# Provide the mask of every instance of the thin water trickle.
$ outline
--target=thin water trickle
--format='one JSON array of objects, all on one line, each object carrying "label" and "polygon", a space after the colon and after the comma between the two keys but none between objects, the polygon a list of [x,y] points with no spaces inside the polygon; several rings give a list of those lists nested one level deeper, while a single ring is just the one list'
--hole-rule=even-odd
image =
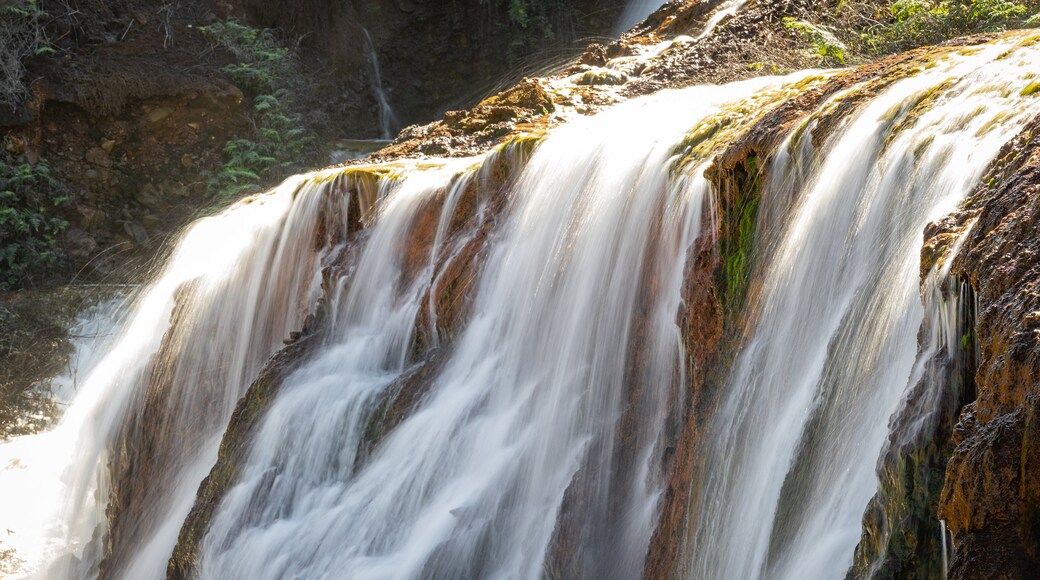
[{"label": "thin water trickle", "polygon": [[399,126],[399,122],[391,105],[383,83],[381,69],[378,54],[374,43],[369,32],[366,28],[362,28],[368,55],[373,90],[379,110],[379,117],[381,133],[380,137],[385,140],[392,139]]},{"label": "thin water trickle", "polygon": [[946,520],[940,520],[942,541],[942,568],[944,580],[948,575],[948,558],[947,539]]}]

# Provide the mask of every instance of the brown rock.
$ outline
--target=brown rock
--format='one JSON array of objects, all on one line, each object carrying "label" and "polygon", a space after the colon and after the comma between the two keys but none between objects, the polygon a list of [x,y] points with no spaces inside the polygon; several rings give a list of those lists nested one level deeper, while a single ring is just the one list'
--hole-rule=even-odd
[{"label": "brown rock", "polygon": [[138,224],[130,222],[124,222],[124,230],[129,237],[138,244],[144,244],[148,242],[149,238],[148,234],[144,227]]},{"label": "brown rock", "polygon": [[971,283],[977,297],[975,337],[979,368],[975,376],[977,399],[963,408],[951,438],[956,446],[945,472],[945,481],[939,504],[939,517],[945,520],[954,540],[949,579],[1032,578],[1040,568],[1040,397],[1040,337],[1034,327],[1039,320],[1040,240],[1035,234],[1040,213],[1040,139],[1040,115],[1004,147],[962,209],[943,222],[947,232],[976,221],[952,267],[952,274]]},{"label": "brown rock", "polygon": [[149,122],[153,124],[157,124],[163,121],[173,113],[173,108],[168,106],[161,106],[153,109],[147,113],[146,117]]},{"label": "brown rock", "polygon": [[154,185],[149,182],[139,191],[135,199],[143,206],[150,209],[155,209],[160,208],[163,204],[162,195]]},{"label": "brown rock", "polygon": [[606,48],[599,44],[594,43],[589,45],[586,50],[581,56],[578,61],[578,64],[590,66],[601,67],[605,65],[607,61],[607,55]]},{"label": "brown rock", "polygon": [[92,228],[101,224],[105,220],[105,215],[103,211],[89,205],[81,204],[76,207],[77,214],[78,212],[81,217],[81,224],[86,228]]},{"label": "brown rock", "polygon": [[106,168],[111,167],[112,164],[107,152],[103,149],[99,147],[93,147],[95,148],[88,149],[84,157],[87,162],[93,165]]},{"label": "brown rock", "polygon": [[65,232],[64,239],[66,252],[73,257],[82,258],[86,258],[93,254],[97,247],[97,242],[88,234],[84,230],[77,228],[72,228]]},{"label": "brown rock", "polygon": [[157,228],[162,225],[162,221],[159,217],[154,214],[149,213],[142,216],[141,221],[143,225],[146,229],[153,230]]}]

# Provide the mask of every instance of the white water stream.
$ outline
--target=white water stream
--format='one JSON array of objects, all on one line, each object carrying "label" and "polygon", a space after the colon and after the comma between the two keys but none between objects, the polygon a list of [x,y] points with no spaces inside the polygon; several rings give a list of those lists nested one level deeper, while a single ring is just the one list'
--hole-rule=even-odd
[{"label": "white water stream", "polygon": [[[512,204],[479,283],[474,315],[418,406],[359,467],[355,451],[381,395],[402,372],[422,288],[393,293],[402,275],[392,246],[427,191],[402,190],[388,198],[344,302],[336,344],[291,378],[265,420],[239,482],[227,495],[204,542],[200,571],[204,578],[332,578],[349,569],[353,578],[537,578],[556,565],[546,558],[569,486],[577,487],[583,502],[578,543],[589,555],[582,568],[591,577],[631,577],[639,575],[655,520],[660,483],[656,468],[666,400],[681,353],[675,321],[687,249],[698,234],[707,183],[696,175],[671,184],[668,159],[684,133],[728,98],[747,94],[776,81],[760,80],[724,87],[699,87],[632,101],[594,117],[578,119],[553,132],[537,149],[511,195]],[[639,299],[648,300],[653,310],[646,344],[652,364],[641,369],[648,393],[642,404],[631,465],[620,465],[619,424],[632,392],[627,370]],[[658,291],[647,296],[641,282],[648,268],[658,271]]]},{"label": "white water stream", "polygon": [[[158,279],[135,300],[132,316],[116,330],[110,349],[96,361],[74,359],[87,365],[75,371],[81,383],[65,416],[54,430],[0,445],[0,462],[17,468],[0,471],[0,513],[4,514],[3,525],[21,563],[19,574],[54,578],[91,576],[98,562],[98,540],[106,532],[105,511],[112,485],[109,472],[110,451],[120,443],[121,431],[143,413],[145,400],[159,395],[161,423],[140,425],[140,430],[161,438],[146,456],[136,456],[131,445],[124,459],[131,461],[157,460],[162,481],[141,482],[141,512],[132,515],[134,534],[121,545],[127,577],[144,578],[162,575],[183,519],[190,509],[199,483],[216,459],[216,446],[239,397],[288,331],[299,326],[313,299],[317,280],[317,255],[311,249],[323,200],[319,190],[296,177],[274,193],[239,204],[223,214],[199,221],[186,233]],[[8,489],[33,489],[29,503],[25,494],[6,493]],[[178,328],[170,329],[176,304]],[[170,331],[170,344],[161,344]]]},{"label": "white water stream", "polygon": [[[918,333],[923,317],[919,287],[919,255],[924,225],[952,210],[971,190],[994,155],[1036,111],[1034,98],[1021,93],[1040,60],[1035,49],[1019,49],[999,59],[1011,46],[1003,42],[940,59],[934,67],[892,85],[860,109],[819,152],[775,252],[768,256],[760,313],[724,392],[724,400],[714,424],[690,564],[692,578],[842,578],[850,565],[865,506],[877,488],[875,464],[886,438],[889,418],[897,410],[916,359]],[[769,170],[782,175],[801,153],[802,143],[789,143],[787,154]]]},{"label": "white water stream", "polygon": [[[444,261],[478,233],[453,229],[456,207],[495,156],[407,164],[361,201],[377,203],[348,274],[332,284],[330,321],[320,350],[289,376],[267,411],[202,542],[198,573],[203,579],[640,577],[657,520],[665,476],[666,428],[686,356],[676,319],[691,246],[698,238],[710,189],[699,168],[673,176],[675,148],[694,126],[732,101],[757,94],[786,80],[761,79],[728,85],[696,87],[639,98],[550,131],[507,192],[501,215],[483,216],[493,226],[479,270],[472,311],[453,341],[439,342],[436,307],[423,297],[436,292]],[[686,569],[693,578],[841,578],[851,562],[864,508],[877,487],[875,464],[915,363],[923,312],[919,294],[918,255],[923,224],[952,209],[977,181],[985,165],[1036,109],[1026,75],[1040,64],[1036,49],[997,43],[950,56],[866,100],[816,153],[798,133],[769,167],[774,175],[798,175],[792,213],[772,211],[769,185],[762,196],[779,241],[765,258],[761,299],[712,428]],[[104,568],[109,577],[134,580],[165,577],[167,561],[235,407],[266,361],[316,305],[323,261],[341,249],[356,191],[334,170],[298,177],[190,228],[153,284],[143,290],[109,350],[93,365],[61,423],[54,431],[0,445],[0,511],[27,576],[84,578],[96,576],[106,532],[112,543]],[[372,449],[362,446],[380,403],[417,370],[430,371],[422,397]],[[413,229],[438,202],[432,247],[417,259],[407,251]],[[420,324],[431,326],[430,352],[414,352]],[[104,512],[115,497],[121,502],[111,531]]]},{"label": "white water stream", "polygon": [[375,45],[367,29],[362,28],[365,39],[368,56],[373,92],[379,109],[380,137],[385,140],[392,139],[399,126],[399,122],[391,105],[382,80],[382,73],[378,55]]}]

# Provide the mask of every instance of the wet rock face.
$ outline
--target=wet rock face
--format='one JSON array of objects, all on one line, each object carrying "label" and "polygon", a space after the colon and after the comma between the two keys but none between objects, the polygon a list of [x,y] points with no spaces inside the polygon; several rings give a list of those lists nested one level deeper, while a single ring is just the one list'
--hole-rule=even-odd
[{"label": "wet rock face", "polygon": [[558,108],[540,80],[534,79],[525,79],[515,86],[482,101],[471,109],[446,112],[442,121],[423,126],[415,126],[404,129],[391,145],[374,155],[373,159],[383,160],[422,155],[441,156],[465,156],[486,150],[498,142],[522,131],[523,127],[543,126],[550,122],[549,115]]},{"label": "wet rock face", "polygon": [[975,224],[953,266],[953,273],[971,281],[978,298],[976,337],[978,347],[977,400],[963,408],[952,438],[956,448],[948,465],[938,515],[946,521],[954,540],[954,556],[949,574],[951,578],[1032,578],[1040,568],[1040,378],[1040,335],[1036,324],[1040,317],[1040,240],[1035,233],[1040,213],[1040,121],[1039,117],[1004,148],[976,193],[964,205],[964,209],[941,225],[947,231]]},{"label": "wet rock face", "polygon": [[[878,464],[879,490],[867,507],[863,520],[863,535],[855,553],[853,565],[847,576],[848,580],[863,578],[881,579],[941,577],[943,572],[943,539],[938,513],[938,500],[943,488],[946,467],[954,448],[950,439],[961,408],[975,397],[974,376],[976,372],[973,341],[940,349],[927,361],[920,379],[911,387],[905,404],[891,422],[889,440]],[[971,304],[973,298],[969,290],[961,299]],[[974,322],[969,316],[964,325],[969,329]],[[928,393],[939,393],[938,400],[932,400]],[[920,340],[923,346],[928,338],[922,336]]]},{"label": "wet rock face", "polygon": [[230,421],[221,444],[217,464],[200,485],[197,499],[180,532],[177,547],[168,564],[167,573],[169,579],[185,579],[194,578],[202,541],[208,528],[208,524],[225,492],[233,482],[240,462],[244,461],[248,448],[248,440],[257,427],[265,409],[287,377],[296,369],[312,356],[321,343],[321,331],[327,320],[327,312],[320,308],[307,322],[298,338],[271,359],[240,401]]}]

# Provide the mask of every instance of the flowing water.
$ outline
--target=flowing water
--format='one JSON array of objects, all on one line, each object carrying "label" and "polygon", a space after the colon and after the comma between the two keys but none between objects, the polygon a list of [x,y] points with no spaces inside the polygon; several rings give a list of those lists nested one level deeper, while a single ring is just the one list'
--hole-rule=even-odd
[{"label": "flowing water", "polygon": [[[864,508],[877,487],[874,465],[886,438],[888,418],[897,410],[914,366],[923,311],[919,294],[919,255],[924,224],[949,212],[971,190],[996,152],[1036,110],[1023,89],[1038,58],[1035,49],[1020,49],[1005,56],[1009,45],[1002,43],[946,58],[919,75],[898,81],[865,105],[818,152],[776,250],[768,257],[757,321],[724,389],[725,397],[714,425],[690,563],[693,578],[841,578],[846,573],[858,538]],[[770,171],[783,175],[804,149],[794,140]]]},{"label": "flowing water", "polygon": [[[582,567],[592,577],[638,577],[654,524],[660,484],[657,469],[666,402],[681,351],[676,322],[687,247],[697,238],[707,184],[697,173],[672,183],[668,160],[685,131],[734,95],[748,94],[776,81],[762,80],[723,88],[700,87],[630,102],[593,118],[580,119],[552,133],[537,149],[512,192],[508,214],[479,282],[474,313],[419,405],[362,464],[356,451],[383,392],[404,372],[410,335],[430,273],[400,289],[403,275],[392,246],[424,199],[438,188],[400,190],[389,197],[345,296],[333,342],[325,353],[291,377],[260,430],[238,484],[228,493],[203,544],[200,569],[204,578],[332,577],[348,568],[354,578],[536,577],[554,567],[546,558],[569,487],[581,495],[584,520],[576,540],[589,557]],[[654,363],[635,369],[646,386],[632,448],[618,449],[619,426],[632,393],[631,340],[637,331],[648,337],[646,356]],[[649,269],[661,281],[657,291],[647,296],[639,281]],[[653,315],[643,321],[636,313],[647,302]]]},{"label": "flowing water", "polygon": [[[320,304],[327,309],[315,348],[284,380],[256,428],[199,546],[201,578],[437,578],[640,577],[658,520],[676,414],[685,403],[687,339],[676,322],[694,248],[714,197],[702,169],[734,133],[718,130],[737,117],[746,125],[811,76],[806,74],[664,92],[627,102],[552,130],[529,155],[519,144],[480,157],[329,170],[295,178],[190,227],[156,280],[136,296],[128,319],[101,324],[116,329],[103,357],[82,356],[74,401],[54,431],[0,445],[0,509],[27,576],[147,579],[164,577],[168,560],[234,410],[268,359]],[[893,414],[914,374],[924,310],[919,293],[919,251],[923,225],[955,207],[977,181],[986,164],[1035,110],[1026,74],[1040,63],[1036,48],[1009,49],[1011,40],[947,55],[863,101],[816,151],[807,136],[830,107],[807,119],[771,161],[759,223],[764,254],[753,316],[708,437],[684,567],[691,578],[841,578],[851,562],[864,508],[878,486],[874,470]],[[441,301],[458,266],[475,270],[473,296]],[[695,157],[687,133],[707,125],[720,137]],[[517,174],[505,184],[494,182],[503,161]],[[956,323],[930,327],[953,343]],[[19,508],[30,488],[35,510]],[[385,405],[412,396],[404,410]]]},{"label": "flowing water", "polygon": [[391,139],[399,126],[399,122],[390,103],[383,83],[381,69],[376,48],[370,34],[367,29],[362,28],[365,39],[369,62],[373,92],[379,108],[380,134],[381,139]]},{"label": "flowing water", "polygon": [[[53,431],[10,443],[19,478],[35,488],[31,513],[8,505],[0,512],[21,514],[20,519],[3,521],[10,534],[23,549],[18,554],[26,571],[53,578],[90,576],[98,561],[99,539],[105,532],[105,506],[114,486],[134,483],[113,480],[109,472],[112,449],[122,447],[120,459],[147,473],[149,469],[162,475],[161,480],[141,481],[126,523],[131,532],[120,546],[118,568],[134,578],[159,577],[199,484],[215,460],[218,442],[239,397],[288,331],[299,326],[317,288],[318,257],[312,249],[323,199],[320,188],[297,177],[273,194],[243,202],[221,215],[200,221],[187,232],[157,280],[134,301],[133,314],[116,333],[114,343],[97,364],[77,370],[82,382],[67,413]],[[136,450],[144,431],[157,437],[143,453]],[[4,494],[0,502],[25,502],[25,498]]]}]

